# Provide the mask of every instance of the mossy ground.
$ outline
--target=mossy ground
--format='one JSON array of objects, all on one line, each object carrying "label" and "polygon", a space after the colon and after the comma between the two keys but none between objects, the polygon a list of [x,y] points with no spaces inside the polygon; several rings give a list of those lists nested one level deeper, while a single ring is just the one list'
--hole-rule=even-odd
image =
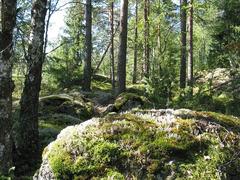
[{"label": "mossy ground", "polygon": [[114,175],[120,179],[124,179],[128,178],[133,179],[156,179],[156,177],[166,178],[171,176],[178,179],[217,179],[231,176],[230,171],[237,171],[240,165],[239,159],[235,159],[231,166],[227,165],[233,156],[235,149],[240,147],[239,138],[236,134],[225,131],[221,126],[218,133],[211,133],[206,130],[202,131],[197,131],[199,127],[198,121],[193,119],[178,119],[170,128],[164,127],[150,119],[143,119],[137,116],[130,114],[124,114],[122,115],[110,115],[105,118],[101,119],[98,125],[88,127],[80,137],[75,131],[65,139],[57,140],[54,144],[49,153],[48,158],[51,166],[57,178],[72,179],[102,179],[111,177]]}]

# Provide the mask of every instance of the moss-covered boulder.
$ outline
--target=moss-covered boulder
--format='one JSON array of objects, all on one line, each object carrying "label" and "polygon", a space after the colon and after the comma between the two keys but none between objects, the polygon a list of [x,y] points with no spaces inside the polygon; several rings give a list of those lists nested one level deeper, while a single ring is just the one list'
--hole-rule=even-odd
[{"label": "moss-covered boulder", "polygon": [[44,179],[132,179],[227,179],[240,179],[240,159],[239,155],[240,147],[240,140],[238,128],[239,122],[238,118],[216,114],[209,114],[205,113],[194,116],[195,112],[187,110],[176,110],[154,110],[136,111],[119,115],[115,114],[109,115],[103,118],[95,118],[84,122],[79,125],[67,127],[58,135],[57,139],[46,147],[43,153],[43,161],[39,171],[34,178],[39,180]]},{"label": "moss-covered boulder", "polygon": [[114,103],[114,104],[116,111],[125,111],[130,110],[134,108],[145,107],[149,106],[150,104],[149,100],[145,97],[134,93],[124,92],[125,93],[121,93],[116,99]]},{"label": "moss-covered boulder", "polygon": [[83,97],[79,96],[77,96],[77,97],[65,94],[60,94],[58,95],[52,95],[40,98],[40,101],[39,106],[40,116],[44,116],[54,114],[66,114],[84,120],[91,118],[93,114],[93,104],[88,100]]},{"label": "moss-covered boulder", "polygon": [[94,113],[93,103],[87,99],[83,97],[80,93],[70,93],[68,94],[62,94],[52,95],[40,98],[39,107],[39,126],[40,146],[42,150],[45,147],[51,142],[56,139],[57,136],[61,130],[68,126],[78,124],[92,117]]}]

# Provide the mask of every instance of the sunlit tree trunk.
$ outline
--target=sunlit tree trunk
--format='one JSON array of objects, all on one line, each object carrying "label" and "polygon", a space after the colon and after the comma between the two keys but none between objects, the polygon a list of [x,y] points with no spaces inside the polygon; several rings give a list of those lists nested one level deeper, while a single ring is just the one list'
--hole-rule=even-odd
[{"label": "sunlit tree trunk", "polygon": [[119,94],[125,91],[126,89],[126,66],[127,40],[128,21],[128,0],[122,0],[121,3],[120,23],[120,40],[119,38],[120,43],[119,47],[118,66],[118,92]]},{"label": "sunlit tree trunk", "polygon": [[188,68],[188,85],[191,87],[193,87],[193,0],[190,0],[190,9],[189,26],[189,44],[190,48],[189,51]]},{"label": "sunlit tree trunk", "polygon": [[82,87],[84,91],[90,91],[91,89],[91,82],[92,70],[91,66],[92,56],[92,1],[90,0],[86,0],[86,35],[85,41],[86,53],[86,57],[84,61],[84,68],[83,81],[83,85]]},{"label": "sunlit tree trunk", "polygon": [[136,0],[135,3],[135,28],[134,43],[134,59],[133,74],[133,78],[132,83],[135,84],[137,80],[137,66],[138,56],[137,58],[138,54],[138,0]]},{"label": "sunlit tree trunk", "polygon": [[27,74],[25,80],[24,87],[20,102],[20,114],[18,122],[17,135],[16,139],[17,159],[23,164],[17,164],[17,168],[21,168],[28,165],[30,169],[35,165],[36,165],[36,161],[39,157],[39,143],[38,120],[38,113],[39,95],[41,83],[42,75],[42,66],[44,57],[43,48],[44,43],[45,21],[47,0],[34,0],[32,4],[31,19],[31,31],[29,40],[27,60]]},{"label": "sunlit tree trunk", "polygon": [[181,12],[180,16],[181,20],[181,54],[180,77],[180,88],[184,89],[186,86],[186,61],[187,57],[186,42],[186,22],[187,16],[186,12],[187,0],[180,0]]},{"label": "sunlit tree trunk", "polygon": [[13,54],[13,31],[15,26],[16,18],[16,0],[1,0],[1,17],[0,52],[0,174],[6,175],[9,169],[12,165],[12,142],[11,138],[12,126],[12,115],[11,117],[12,109],[12,93],[14,85],[12,79],[12,63],[11,58]]}]

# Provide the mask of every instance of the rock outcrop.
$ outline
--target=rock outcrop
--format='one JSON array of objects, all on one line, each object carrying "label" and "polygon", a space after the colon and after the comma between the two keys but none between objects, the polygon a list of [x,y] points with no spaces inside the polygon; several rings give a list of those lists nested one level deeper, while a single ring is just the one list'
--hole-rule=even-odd
[{"label": "rock outcrop", "polygon": [[240,129],[240,119],[233,117],[215,113],[203,112],[198,112],[187,110],[176,110],[169,109],[165,110],[145,110],[141,111],[137,110],[125,113],[109,115],[103,118],[94,118],[75,126],[68,127],[61,131],[56,140],[48,145],[45,149],[43,153],[42,165],[34,179],[42,180],[61,179],[149,179],[199,179],[240,178],[240,139],[239,135]]}]

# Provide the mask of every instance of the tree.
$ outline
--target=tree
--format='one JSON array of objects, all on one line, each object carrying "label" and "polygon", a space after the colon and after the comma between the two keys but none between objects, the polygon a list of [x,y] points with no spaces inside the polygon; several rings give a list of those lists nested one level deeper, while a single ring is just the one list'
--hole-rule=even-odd
[{"label": "tree", "polygon": [[186,11],[187,5],[187,0],[180,0],[181,11],[180,15],[181,23],[181,57],[180,74],[180,88],[184,88],[183,89],[186,87],[186,60],[187,56],[186,43],[186,23],[187,15]]},{"label": "tree", "polygon": [[125,91],[126,89],[126,66],[127,40],[128,22],[128,0],[122,0],[121,3],[120,22],[120,34],[119,39],[120,43],[119,47],[118,64],[118,92],[119,94]]},{"label": "tree", "polygon": [[189,25],[189,52],[188,69],[188,85],[191,87],[193,87],[193,0],[190,0],[190,8]]},{"label": "tree", "polygon": [[211,44],[210,56],[208,59],[208,66],[211,68],[215,68],[219,67],[224,68],[231,68],[236,69],[240,67],[239,57],[240,53],[240,32],[239,28],[240,24],[240,20],[238,16],[236,15],[240,13],[240,1],[238,0],[234,0],[228,1],[221,0],[217,1],[212,1],[213,5],[217,7],[218,12],[217,13],[217,18],[216,18],[214,23],[212,23],[214,32],[212,35],[213,41],[212,46]]},{"label": "tree", "polygon": [[83,90],[88,91],[92,90],[91,89],[91,78],[92,70],[91,66],[92,52],[92,4],[91,0],[87,0],[86,3],[86,37],[85,41],[86,51],[86,57],[84,61],[84,67],[83,84]]},{"label": "tree", "polygon": [[111,73],[112,89],[114,93],[115,89],[115,74],[114,59],[114,2],[111,2],[110,5],[109,15],[110,23],[110,27],[111,37],[110,41],[111,39],[110,55]]},{"label": "tree", "polygon": [[41,83],[42,75],[42,68],[44,56],[43,50],[44,42],[45,20],[46,12],[47,0],[34,0],[32,5],[31,18],[31,26],[30,41],[28,46],[27,63],[27,74],[25,80],[24,87],[20,102],[20,113],[18,122],[16,147],[17,151],[17,158],[24,164],[18,164],[17,168],[23,165],[29,165],[30,168],[36,164],[35,160],[39,158],[39,143],[38,120],[38,113],[39,95]]},{"label": "tree", "polygon": [[145,77],[149,77],[150,65],[150,55],[149,38],[149,0],[144,0],[144,75]]},{"label": "tree", "polygon": [[134,37],[134,61],[133,72],[133,76],[132,83],[135,84],[137,80],[137,64],[138,56],[137,58],[138,54],[138,0],[136,0],[135,3],[135,30],[134,34],[135,32]]},{"label": "tree", "polygon": [[11,138],[12,134],[11,135],[12,129],[12,121],[11,117],[12,109],[12,94],[14,85],[12,79],[12,63],[11,59],[13,54],[13,31],[15,26],[16,20],[16,0],[1,0],[1,17],[0,52],[0,174],[7,174],[9,169],[12,165],[12,142]]}]

